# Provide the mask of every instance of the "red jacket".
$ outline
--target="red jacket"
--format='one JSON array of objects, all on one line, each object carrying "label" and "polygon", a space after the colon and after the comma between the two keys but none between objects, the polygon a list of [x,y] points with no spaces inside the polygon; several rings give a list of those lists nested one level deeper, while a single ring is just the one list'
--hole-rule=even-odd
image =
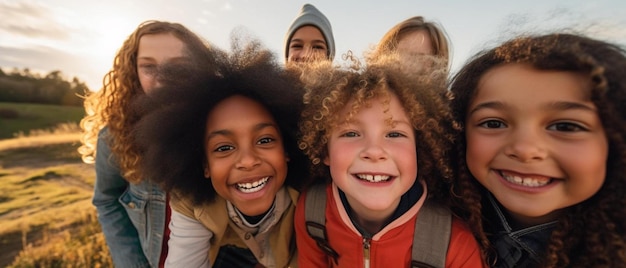
[{"label": "red jacket", "polygon": [[[366,267],[364,261],[364,243],[370,243],[370,268],[384,267],[410,267],[412,243],[416,216],[424,202],[426,194],[422,196],[407,212],[384,228],[369,241],[362,237],[350,220],[340,200],[339,193],[336,185],[332,184],[326,188],[328,199],[326,203],[326,229],[330,247],[339,254],[338,265],[318,247],[316,243],[307,233],[305,225],[305,200],[306,192],[300,195],[296,208],[295,221],[296,239],[298,251],[298,263],[300,268],[315,267]],[[484,267],[477,242],[465,224],[453,216],[450,241],[446,261],[446,267]]]}]

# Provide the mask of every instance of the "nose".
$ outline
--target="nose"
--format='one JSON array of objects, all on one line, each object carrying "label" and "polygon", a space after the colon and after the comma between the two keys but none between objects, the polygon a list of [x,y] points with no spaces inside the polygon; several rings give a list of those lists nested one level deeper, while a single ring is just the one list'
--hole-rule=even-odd
[{"label": "nose", "polygon": [[305,45],[302,50],[298,56],[298,60],[301,61],[310,61],[313,55],[313,50],[311,46],[307,45]]},{"label": "nose", "polygon": [[510,138],[510,140],[504,150],[506,155],[511,158],[524,163],[543,160],[548,156],[548,151],[546,147],[546,143],[542,134],[541,131],[530,129],[518,129]]},{"label": "nose", "polygon": [[260,165],[261,161],[256,151],[252,148],[246,148],[243,147],[239,148],[238,160],[235,165],[237,169],[245,170],[249,170],[254,168],[259,165]]},{"label": "nose", "polygon": [[155,80],[153,88],[160,88],[162,86],[162,82],[161,79],[158,78],[156,79]]},{"label": "nose", "polygon": [[360,157],[365,160],[377,162],[375,161],[382,161],[387,159],[388,155],[385,149],[384,148],[382,141],[374,139],[369,139],[366,143],[365,147],[363,149],[360,154]]}]

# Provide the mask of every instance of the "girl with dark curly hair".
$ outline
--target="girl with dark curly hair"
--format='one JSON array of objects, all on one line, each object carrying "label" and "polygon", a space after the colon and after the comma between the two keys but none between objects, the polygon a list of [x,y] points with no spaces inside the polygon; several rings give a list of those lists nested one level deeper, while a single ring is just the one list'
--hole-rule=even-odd
[{"label": "girl with dark curly hair", "polygon": [[[445,94],[446,69],[442,65],[423,64],[421,57],[398,57],[394,55],[380,55],[361,70],[349,70],[332,66],[329,62],[312,63],[306,67],[301,78],[307,90],[304,97],[305,106],[300,127],[303,136],[299,145],[313,162],[313,173],[316,177],[300,198],[296,210],[295,226],[300,267],[410,267],[415,260],[412,255],[415,234],[428,232],[427,228],[415,228],[418,215],[432,206],[449,192],[446,182],[450,182],[452,171],[448,155],[456,132]],[[449,231],[448,236],[419,242],[429,244],[446,240],[440,264],[447,267],[481,267],[482,261],[479,247],[468,227],[458,219],[448,217],[448,225],[440,224]],[[307,214],[320,209],[326,220],[321,222],[324,237],[315,236],[321,224],[311,224]],[[325,204],[318,207],[310,206],[308,197],[318,190],[325,192]],[[447,210],[441,214],[451,215]]]},{"label": "girl with dark curly hair", "polygon": [[618,46],[579,35],[554,33],[545,35],[519,37],[479,54],[466,64],[454,78],[451,88],[454,95],[452,106],[455,117],[465,128],[458,140],[457,173],[454,191],[470,209],[461,212],[472,226],[494,267],[626,267],[626,104],[626,52]]},{"label": "girl with dark curly hair", "polygon": [[307,159],[297,146],[297,122],[302,105],[302,89],[297,76],[281,68],[269,50],[263,49],[259,43],[252,41],[248,43],[233,46],[234,51],[226,57],[216,57],[217,73],[210,68],[199,70],[174,67],[164,69],[161,76],[164,86],[138,102],[137,106],[145,113],[134,129],[138,143],[143,151],[140,163],[142,173],[171,193],[172,216],[170,225],[171,233],[166,267],[253,267],[258,264],[267,267],[286,267],[295,263],[295,245],[293,237],[293,217],[300,181],[305,179],[308,170]]}]

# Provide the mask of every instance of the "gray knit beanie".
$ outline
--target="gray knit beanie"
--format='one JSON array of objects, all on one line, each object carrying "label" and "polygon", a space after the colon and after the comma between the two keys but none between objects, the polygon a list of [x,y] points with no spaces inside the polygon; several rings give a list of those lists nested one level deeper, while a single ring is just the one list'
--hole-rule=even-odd
[{"label": "gray knit beanie", "polygon": [[325,39],[328,50],[328,54],[327,55],[330,60],[334,60],[335,50],[335,44],[331,24],[324,14],[320,12],[317,8],[310,4],[304,4],[299,14],[293,21],[286,34],[284,44],[285,52],[284,50],[285,61],[287,58],[289,47],[289,42],[294,33],[300,28],[304,26],[314,26],[320,30]]}]

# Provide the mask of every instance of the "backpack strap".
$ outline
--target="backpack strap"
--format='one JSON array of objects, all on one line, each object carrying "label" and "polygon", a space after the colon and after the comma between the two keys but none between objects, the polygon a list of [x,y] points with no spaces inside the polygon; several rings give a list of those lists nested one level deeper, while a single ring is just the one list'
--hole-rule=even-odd
[{"label": "backpack strap", "polygon": [[307,231],[310,237],[314,239],[321,250],[331,257],[332,257],[336,265],[338,265],[338,253],[330,247],[325,227],[326,217],[325,219],[326,209],[326,184],[314,184],[307,190],[305,200],[305,222]]},{"label": "backpack strap", "polygon": [[435,268],[440,267],[444,267],[450,240],[452,219],[451,212],[447,209],[439,204],[427,200],[422,207],[419,212],[416,220],[412,248],[412,258],[411,267]]}]

